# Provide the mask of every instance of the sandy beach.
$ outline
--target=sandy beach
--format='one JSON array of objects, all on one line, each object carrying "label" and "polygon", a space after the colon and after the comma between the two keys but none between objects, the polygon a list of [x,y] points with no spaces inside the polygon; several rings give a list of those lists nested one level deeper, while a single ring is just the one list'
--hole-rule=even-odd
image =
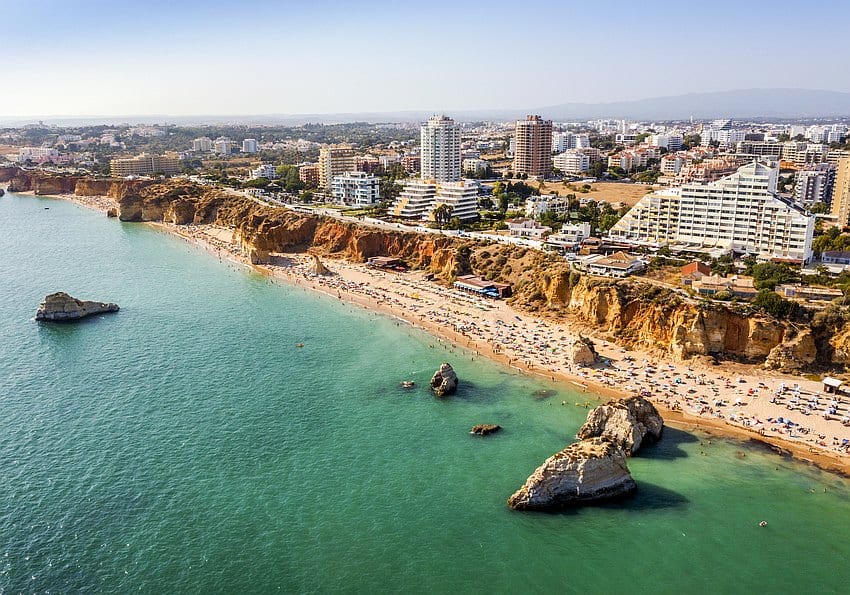
[{"label": "sandy beach", "polygon": [[[672,361],[654,354],[624,349],[596,335],[582,325],[537,318],[515,310],[504,302],[472,296],[426,280],[422,272],[394,273],[371,269],[364,265],[322,258],[330,273],[322,276],[314,273],[313,257],[307,254],[282,254],[273,256],[271,264],[254,267],[276,278],[403,320],[450,343],[435,342],[435,347],[463,346],[473,358],[483,356],[500,362],[522,373],[537,375],[588,395],[573,402],[563,401],[555,405],[587,408],[602,399],[642,394],[653,401],[671,425],[744,439],[752,439],[773,445],[796,457],[833,471],[850,474],[850,396],[823,394],[821,382],[769,372],[754,366],[724,362],[722,366],[706,366]],[[154,224],[229,260],[249,266],[232,237],[232,230],[210,226],[181,226]],[[593,339],[601,361],[590,368],[568,362],[566,348],[579,333]],[[107,197],[61,196],[102,212],[116,204]]]}]

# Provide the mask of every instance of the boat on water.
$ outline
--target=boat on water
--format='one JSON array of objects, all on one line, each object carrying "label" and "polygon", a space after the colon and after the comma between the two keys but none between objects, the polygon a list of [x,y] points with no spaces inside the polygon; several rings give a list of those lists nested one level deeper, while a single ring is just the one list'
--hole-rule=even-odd
[{"label": "boat on water", "polygon": [[402,387],[407,388],[411,388],[415,386],[415,382],[413,381],[403,381],[400,383]]}]

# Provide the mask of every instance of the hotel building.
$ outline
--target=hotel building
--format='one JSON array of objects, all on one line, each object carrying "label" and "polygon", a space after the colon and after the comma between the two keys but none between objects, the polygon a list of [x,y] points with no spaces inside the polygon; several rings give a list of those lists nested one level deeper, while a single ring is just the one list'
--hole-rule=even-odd
[{"label": "hotel building", "polygon": [[612,238],[627,241],[658,244],[679,243],[704,248],[725,248],[773,259],[806,262],[810,260],[815,217],[799,204],[780,197],[776,191],[778,169],[763,163],[753,162],[738,168],[737,172],[713,182],[703,184],[689,183],[677,188],[663,190],[647,194],[619,221],[614,225],[609,234]]},{"label": "hotel building", "polygon": [[110,160],[110,175],[116,177],[124,177],[132,175],[150,175],[155,173],[169,175],[178,174],[181,170],[181,166],[179,158],[172,156],[165,156],[144,154],[135,157],[114,159]]}]

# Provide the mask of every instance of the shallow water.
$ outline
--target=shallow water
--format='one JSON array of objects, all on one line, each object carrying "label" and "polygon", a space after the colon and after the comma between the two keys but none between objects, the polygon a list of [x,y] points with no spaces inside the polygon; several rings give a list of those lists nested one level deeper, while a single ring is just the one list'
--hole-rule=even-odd
[{"label": "shallow water", "polygon": [[[570,442],[587,412],[574,404],[588,399],[565,386],[517,375],[398,322],[296,287],[279,284],[145,225],[120,223],[65,201],[6,195],[0,202],[0,591],[227,592],[293,591],[464,592],[788,592],[846,592],[850,579],[850,488],[845,480],[737,443],[668,429],[663,441],[629,462],[640,491],[632,501],[553,514],[512,513],[504,502],[540,462]],[[34,311],[43,296],[59,289],[81,298],[119,302],[122,311],[65,327],[33,322]],[[425,390],[429,376],[444,359],[454,364],[462,383],[458,396],[438,401]],[[475,423],[501,423],[503,432],[484,438],[467,434]],[[397,385],[408,378],[418,383],[411,391]]]}]

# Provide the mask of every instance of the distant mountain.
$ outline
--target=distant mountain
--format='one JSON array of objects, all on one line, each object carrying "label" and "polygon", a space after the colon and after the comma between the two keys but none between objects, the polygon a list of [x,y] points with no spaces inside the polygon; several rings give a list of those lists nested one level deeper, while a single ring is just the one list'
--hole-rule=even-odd
[{"label": "distant mountain", "polygon": [[778,88],[774,89],[752,89],[658,97],[632,101],[593,104],[571,103],[539,108],[533,112],[558,120],[590,119],[595,118],[622,118],[646,120],[665,120],[694,118],[698,119],[729,118],[809,118],[850,116],[850,93],[816,90]]},{"label": "distant mountain", "polygon": [[131,123],[192,125],[213,124],[274,125],[294,126],[306,123],[393,122],[421,122],[434,113],[444,113],[460,121],[507,121],[535,114],[559,121],[578,121],[600,118],[623,118],[637,120],[668,120],[730,118],[739,119],[762,118],[784,119],[807,118],[850,117],[850,93],[820,90],[779,88],[775,89],[750,89],[649,98],[640,100],[603,103],[567,103],[553,106],[522,109],[456,110],[423,110],[321,114],[275,114],[184,116],[161,115],[109,116],[47,116],[38,118],[0,117],[0,125],[19,125],[43,120],[47,124],[74,126]]}]

